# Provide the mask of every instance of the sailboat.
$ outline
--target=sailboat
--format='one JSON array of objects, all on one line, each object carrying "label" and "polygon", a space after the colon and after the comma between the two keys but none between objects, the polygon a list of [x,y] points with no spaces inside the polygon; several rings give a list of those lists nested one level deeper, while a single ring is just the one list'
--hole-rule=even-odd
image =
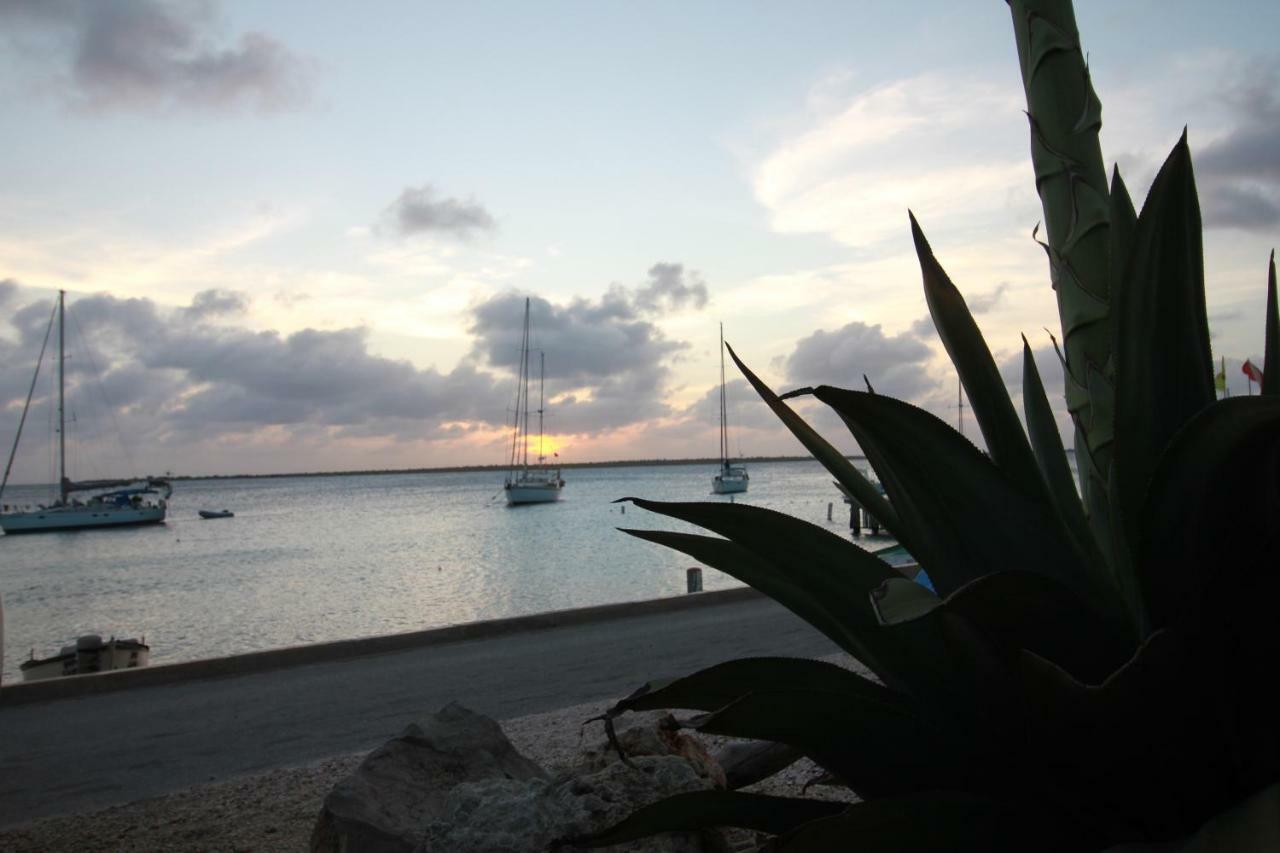
[{"label": "sailboat", "polygon": [[726,494],[747,492],[749,483],[749,476],[745,464],[731,464],[729,457],[724,353],[723,324],[720,324],[721,385],[720,392],[720,467],[713,479],[712,487],[715,494]]},{"label": "sailboat", "polygon": [[66,461],[65,398],[65,291],[59,291],[59,297],[48,326],[3,477],[0,481],[0,499],[7,485],[51,333],[56,320],[58,331],[58,498],[47,505],[23,507],[0,504],[0,527],[8,534],[109,527],[164,522],[171,487],[167,481],[150,477],[126,480],[100,480],[73,482],[68,477]]},{"label": "sailboat", "polygon": [[545,353],[540,354],[539,405],[536,411],[538,418],[538,451],[535,465],[529,465],[530,300],[526,298],[520,365],[509,472],[504,485],[508,505],[552,502],[557,501],[565,485],[559,467],[552,469],[546,465],[543,436],[545,376]]}]

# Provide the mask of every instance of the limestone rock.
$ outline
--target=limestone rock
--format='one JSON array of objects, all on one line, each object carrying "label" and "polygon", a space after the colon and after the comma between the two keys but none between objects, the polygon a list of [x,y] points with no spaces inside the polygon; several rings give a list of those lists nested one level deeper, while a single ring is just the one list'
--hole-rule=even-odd
[{"label": "limestone rock", "polygon": [[[551,780],[523,780],[495,779],[458,785],[446,798],[446,813],[431,824],[419,853],[529,853],[548,850],[555,839],[588,834],[609,827],[641,807],[670,795],[712,787],[688,762],[676,755],[634,757],[632,767],[618,761],[608,762],[600,769],[585,773],[567,771]],[[608,848],[613,853],[702,853],[706,848],[701,835],[693,833],[670,833]],[[577,849],[567,846],[559,849],[565,853]]]},{"label": "limestone rock", "polygon": [[[640,756],[676,756],[684,758],[711,787],[726,788],[725,774],[719,763],[696,737],[682,733],[672,715],[667,712],[647,712],[622,718],[617,724],[616,739],[623,753],[632,758]],[[617,760],[617,751],[605,738],[582,751],[579,761],[580,768],[597,770]]]},{"label": "limestone rock", "polygon": [[372,752],[352,775],[340,782],[326,798],[310,842],[313,853],[356,851],[363,853],[409,853],[420,845],[427,825],[445,815],[447,794],[458,784],[487,780],[513,780],[521,782],[544,778],[544,771],[516,751],[495,721],[453,703],[419,724],[411,724],[396,738]]},{"label": "limestone rock", "polygon": [[[605,740],[582,753],[574,764],[552,778],[514,749],[495,721],[452,704],[419,725],[410,725],[401,735],[375,751],[328,795],[312,836],[312,853],[542,853],[557,839],[590,834],[609,827],[644,806],[671,795],[723,786],[723,773],[697,741],[680,733],[669,718],[655,716],[633,720],[617,734],[629,761],[623,762]],[[672,833],[609,848],[616,853],[700,853],[721,848],[716,833]]]}]

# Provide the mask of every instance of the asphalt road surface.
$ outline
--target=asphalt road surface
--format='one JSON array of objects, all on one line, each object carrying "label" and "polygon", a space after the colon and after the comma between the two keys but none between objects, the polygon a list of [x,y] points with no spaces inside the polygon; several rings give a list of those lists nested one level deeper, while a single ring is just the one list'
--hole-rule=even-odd
[{"label": "asphalt road surface", "polygon": [[483,638],[237,676],[189,681],[0,708],[0,828],[46,816],[84,812],[279,767],[301,766],[330,756],[370,749],[399,733],[407,723],[454,700],[500,721],[626,694],[647,680],[681,675],[724,660],[755,655],[820,656],[838,651],[829,641],[785,609],[765,598]]}]

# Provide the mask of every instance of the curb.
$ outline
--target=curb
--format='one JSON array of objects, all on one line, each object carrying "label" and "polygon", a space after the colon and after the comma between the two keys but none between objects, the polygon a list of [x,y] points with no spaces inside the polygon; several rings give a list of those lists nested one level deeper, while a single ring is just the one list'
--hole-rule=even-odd
[{"label": "curb", "polygon": [[541,631],[630,618],[761,600],[765,596],[748,586],[644,601],[602,605],[475,622],[413,632],[305,645],[150,667],[0,686],[0,708],[32,703],[74,698],[134,688],[170,685],[194,680],[233,677],[292,667],[324,663],[466,641],[487,639],[528,631]]}]

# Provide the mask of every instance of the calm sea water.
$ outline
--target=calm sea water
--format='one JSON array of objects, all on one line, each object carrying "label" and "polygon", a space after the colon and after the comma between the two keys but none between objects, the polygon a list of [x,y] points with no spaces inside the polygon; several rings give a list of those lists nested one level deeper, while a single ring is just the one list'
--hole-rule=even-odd
[{"label": "calm sea water", "polygon": [[[567,469],[564,499],[560,503],[509,508],[501,498],[501,473],[487,472],[184,481],[176,483],[166,524],[146,527],[0,537],[0,587],[5,613],[4,681],[11,684],[32,648],[42,657],[85,633],[147,638],[154,663],[168,663],[285,646],[408,631],[500,617],[682,594],[690,558],[617,532],[616,527],[691,529],[675,521],[610,502],[630,495],[665,500],[729,500],[709,494],[714,464]],[[736,498],[847,532],[847,515],[829,476],[815,461],[752,464],[750,494]],[[5,492],[6,503],[45,500],[45,490],[16,488]],[[739,585],[732,578],[708,569],[703,576],[707,590]],[[233,519],[201,520],[196,510],[226,508],[236,513]],[[825,520],[829,502],[835,502],[833,523]]]}]

